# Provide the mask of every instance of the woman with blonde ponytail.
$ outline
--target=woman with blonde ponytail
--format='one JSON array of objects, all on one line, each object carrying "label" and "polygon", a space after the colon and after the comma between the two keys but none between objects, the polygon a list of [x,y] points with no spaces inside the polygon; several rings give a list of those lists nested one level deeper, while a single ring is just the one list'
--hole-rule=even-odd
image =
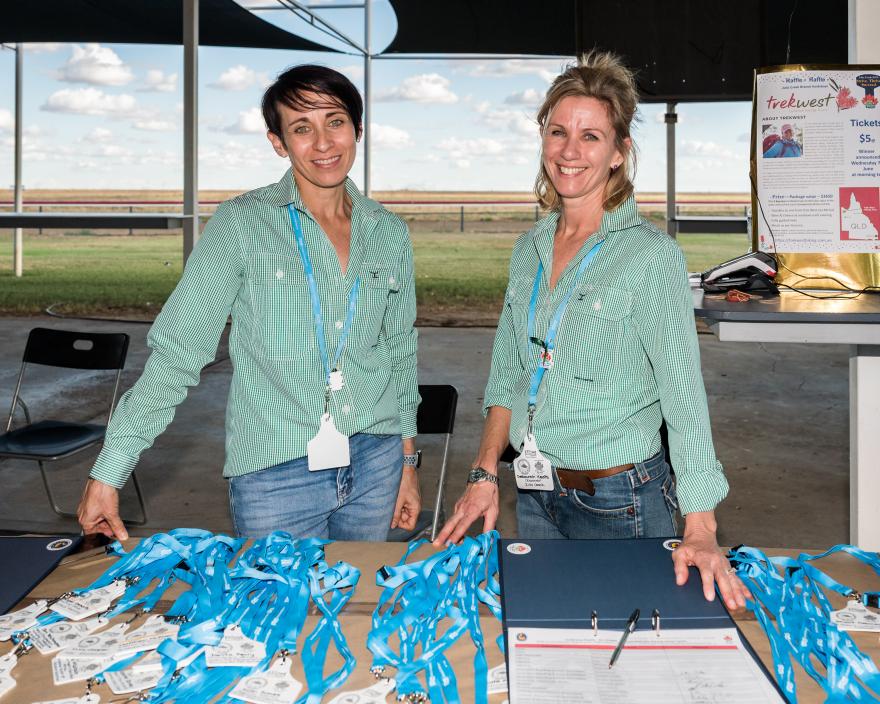
[{"label": "woman with blonde ponytail", "polygon": [[[493,348],[491,369],[484,399],[486,418],[481,444],[468,479],[468,487],[436,542],[459,541],[471,523],[482,515],[484,531],[494,527],[499,512],[497,468],[508,442],[519,452],[512,465],[516,476],[518,533],[521,538],[627,538],[676,536],[678,511],[685,519],[683,543],[673,554],[675,580],[683,585],[691,565],[699,568],[706,598],[714,599],[715,583],[730,609],[743,606],[748,593],[717,546],[714,508],[727,494],[727,483],[714,451],[685,261],[677,242],[638,216],[632,180],[636,163],[631,127],[636,117],[638,93],[633,74],[615,54],[593,50],[554,79],[536,116],[542,142],[541,165],[535,184],[536,197],[549,214],[518,239],[511,258],[509,282]],[[673,476],[662,446],[660,428],[666,422]]]}]

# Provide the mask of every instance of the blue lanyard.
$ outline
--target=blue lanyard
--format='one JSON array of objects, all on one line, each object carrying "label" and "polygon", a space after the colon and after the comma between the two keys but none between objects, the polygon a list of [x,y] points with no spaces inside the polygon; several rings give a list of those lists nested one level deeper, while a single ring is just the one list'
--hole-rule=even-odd
[{"label": "blue lanyard", "polygon": [[[544,341],[545,350],[551,354],[555,348],[555,341],[559,326],[581,277],[597,253],[604,240],[598,240],[582,259],[570,289],[558,306],[551,319]],[[536,310],[543,269],[542,263],[539,262],[529,305],[527,331],[527,349],[529,349],[534,333]],[[532,374],[529,392],[528,404],[530,419],[533,415],[537,400],[538,391],[547,368],[540,362]]]},{"label": "blue lanyard", "polygon": [[325,383],[329,386],[331,372],[336,370],[340,358],[346,343],[355,314],[360,284],[360,276],[356,278],[349,295],[346,318],[340,334],[336,350],[332,362],[328,356],[324,325],[319,294],[312,263],[307,249],[299,215],[295,208],[289,203],[288,208],[289,217],[295,236],[296,243],[305,272],[308,284],[312,307],[315,329],[315,333],[325,372]]},{"label": "blue lanyard", "polygon": [[[849,634],[830,621],[831,605],[821,588],[829,589],[867,605],[877,605],[877,592],[862,594],[836,581],[810,563],[833,553],[844,552],[863,562],[880,575],[880,556],[846,545],[838,545],[819,555],[802,554],[795,558],[779,557],[769,558],[759,550],[741,546],[730,551],[729,557],[739,576],[752,593],[754,600],[748,603],[767,634],[773,657],[775,674],[785,695],[791,703],[797,701],[792,661],[797,662],[826,692],[829,703],[875,701],[880,691],[880,673],[870,657],[861,652]],[[816,668],[816,662],[824,667],[824,673]]]}]

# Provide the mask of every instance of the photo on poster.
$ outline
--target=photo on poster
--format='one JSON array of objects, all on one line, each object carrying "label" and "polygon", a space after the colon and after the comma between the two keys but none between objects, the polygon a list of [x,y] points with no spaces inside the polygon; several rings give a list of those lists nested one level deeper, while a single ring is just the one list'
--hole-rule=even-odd
[{"label": "photo on poster", "polygon": [[785,122],[781,126],[776,124],[764,124],[762,131],[763,137],[762,144],[763,158],[786,158],[803,156],[803,130],[801,126],[791,122]]},{"label": "photo on poster", "polygon": [[840,240],[880,240],[880,194],[880,188],[872,187],[840,187],[841,216],[840,227]]}]

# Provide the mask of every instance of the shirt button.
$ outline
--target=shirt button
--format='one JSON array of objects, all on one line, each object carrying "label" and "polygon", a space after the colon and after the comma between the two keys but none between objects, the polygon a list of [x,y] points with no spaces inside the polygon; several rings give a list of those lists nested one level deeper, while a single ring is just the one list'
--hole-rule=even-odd
[{"label": "shirt button", "polygon": [[335,327],[337,330],[341,330],[343,326],[343,322],[338,320],[335,323]]},{"label": "shirt button", "polygon": [[593,304],[594,310],[599,311],[601,308],[601,301],[598,300]]},{"label": "shirt button", "polygon": [[389,277],[389,283],[390,285],[394,285],[395,283],[395,278],[393,277]]},{"label": "shirt button", "polygon": [[277,279],[280,279],[284,277],[284,273],[283,270],[279,270],[281,269],[277,270],[275,275]]},{"label": "shirt button", "polygon": [[343,405],[341,411],[345,414],[349,414],[351,410],[351,409],[350,405],[346,404],[344,405]]}]

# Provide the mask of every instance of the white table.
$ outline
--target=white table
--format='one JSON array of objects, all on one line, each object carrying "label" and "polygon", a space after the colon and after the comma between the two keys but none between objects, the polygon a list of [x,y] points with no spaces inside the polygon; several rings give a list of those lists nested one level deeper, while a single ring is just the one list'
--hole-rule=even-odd
[{"label": "white table", "polygon": [[880,551],[880,400],[880,295],[866,293],[855,299],[819,300],[792,292],[784,292],[778,297],[751,300],[744,303],[732,303],[715,294],[704,295],[701,289],[693,289],[695,314],[704,319],[720,341],[843,344],[850,346],[850,542],[867,550]]}]

